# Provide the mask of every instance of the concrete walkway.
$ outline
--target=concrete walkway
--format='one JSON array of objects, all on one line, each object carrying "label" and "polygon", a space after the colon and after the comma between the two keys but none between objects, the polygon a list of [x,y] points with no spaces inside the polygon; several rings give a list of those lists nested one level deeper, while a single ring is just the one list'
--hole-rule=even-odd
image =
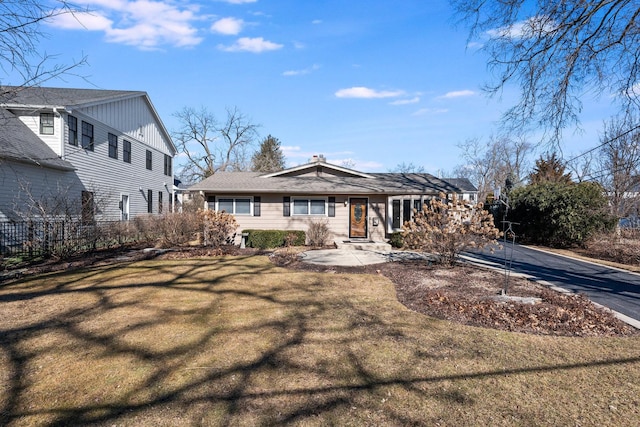
[{"label": "concrete walkway", "polygon": [[426,256],[418,253],[403,251],[376,251],[364,250],[342,249],[324,249],[320,250],[313,250],[300,253],[301,261],[314,264],[330,266],[360,266],[374,264],[378,264],[393,261],[422,259],[427,260]]}]

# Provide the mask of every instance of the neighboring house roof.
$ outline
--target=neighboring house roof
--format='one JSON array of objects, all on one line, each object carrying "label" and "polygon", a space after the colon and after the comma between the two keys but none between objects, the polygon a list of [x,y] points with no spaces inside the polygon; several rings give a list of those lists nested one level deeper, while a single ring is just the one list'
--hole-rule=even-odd
[{"label": "neighboring house roof", "polygon": [[40,166],[48,167],[61,170],[74,170],[73,165],[67,161],[61,159],[57,155],[50,147],[45,144],[17,117],[7,110],[0,108],[0,128],[2,129],[0,133],[0,157],[8,160]]},{"label": "neighboring house roof", "polygon": [[141,96],[145,101],[159,127],[160,131],[168,142],[175,153],[177,149],[173,143],[171,137],[146,92],[142,91],[109,90],[95,89],[54,88],[48,87],[28,87],[0,86],[0,105],[5,108],[12,109],[26,109],[55,108],[71,111],[75,109],[85,108],[109,102],[118,101]]},{"label": "neighboring house roof", "polygon": [[478,190],[471,182],[468,178],[441,178],[445,181],[457,187],[461,190],[466,193],[477,192]]},{"label": "neighboring house roof", "polygon": [[203,191],[233,193],[248,193],[252,192],[269,193],[314,194],[370,194],[374,193],[383,194],[423,194],[443,192],[448,193],[461,193],[462,189],[448,182],[429,174],[376,173],[366,174],[370,177],[346,176],[300,176],[270,177],[258,172],[218,172],[201,182],[190,187],[189,191]]}]

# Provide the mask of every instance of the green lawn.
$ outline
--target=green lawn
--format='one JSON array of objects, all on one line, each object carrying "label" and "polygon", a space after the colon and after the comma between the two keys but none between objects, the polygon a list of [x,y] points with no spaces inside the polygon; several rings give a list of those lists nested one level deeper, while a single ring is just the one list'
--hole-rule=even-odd
[{"label": "green lawn", "polygon": [[167,261],[144,261],[34,277],[9,285],[0,285],[0,425],[274,425],[495,425],[640,426],[640,338],[563,338],[534,336],[461,326],[410,312],[396,301],[393,284],[381,276],[304,273],[275,268],[266,257],[230,257]]}]

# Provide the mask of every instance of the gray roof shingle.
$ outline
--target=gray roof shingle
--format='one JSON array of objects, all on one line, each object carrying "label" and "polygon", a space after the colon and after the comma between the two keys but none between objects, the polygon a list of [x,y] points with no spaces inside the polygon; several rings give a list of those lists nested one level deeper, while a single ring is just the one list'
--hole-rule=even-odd
[{"label": "gray roof shingle", "polygon": [[229,192],[246,193],[254,192],[269,193],[311,194],[436,194],[440,192],[449,193],[459,193],[465,190],[446,181],[429,174],[375,173],[370,174],[372,178],[337,176],[320,176],[261,177],[262,173],[254,172],[219,172],[188,188],[192,191]]},{"label": "gray roof shingle", "polygon": [[56,153],[36,136],[22,121],[9,111],[4,109],[0,108],[0,158],[63,170],[75,170],[72,164],[58,157]]},{"label": "gray roof shingle", "polygon": [[136,91],[108,90],[96,89],[53,88],[45,87],[22,87],[2,86],[0,89],[0,103],[10,106],[26,105],[37,106],[43,105],[52,106],[62,106],[70,108],[130,97],[146,95],[146,92]]}]

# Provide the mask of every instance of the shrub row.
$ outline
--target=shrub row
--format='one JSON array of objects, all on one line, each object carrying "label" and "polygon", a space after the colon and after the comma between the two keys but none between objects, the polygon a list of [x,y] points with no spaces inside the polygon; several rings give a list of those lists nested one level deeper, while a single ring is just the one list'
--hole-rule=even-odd
[{"label": "shrub row", "polygon": [[247,242],[248,247],[263,249],[281,247],[286,245],[293,246],[301,246],[305,245],[306,237],[306,232],[299,230],[244,230],[243,233],[248,233]]}]

